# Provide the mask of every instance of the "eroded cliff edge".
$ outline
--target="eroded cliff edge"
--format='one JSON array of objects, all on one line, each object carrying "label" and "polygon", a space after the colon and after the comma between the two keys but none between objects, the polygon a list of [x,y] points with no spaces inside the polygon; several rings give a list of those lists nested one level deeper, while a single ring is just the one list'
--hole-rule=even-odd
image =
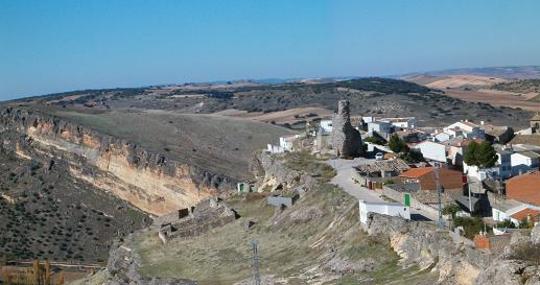
[{"label": "eroded cliff edge", "polygon": [[100,133],[92,129],[46,114],[34,111],[24,110],[8,107],[0,111],[0,130],[4,147],[15,151],[20,157],[31,159],[34,151],[46,154],[50,159],[47,163],[59,159],[69,161],[69,169],[72,175],[116,196],[151,214],[161,215],[183,207],[193,205],[205,198],[232,189],[236,183],[235,179],[218,173],[214,173],[198,166],[172,160],[166,154],[150,151],[135,143]]}]

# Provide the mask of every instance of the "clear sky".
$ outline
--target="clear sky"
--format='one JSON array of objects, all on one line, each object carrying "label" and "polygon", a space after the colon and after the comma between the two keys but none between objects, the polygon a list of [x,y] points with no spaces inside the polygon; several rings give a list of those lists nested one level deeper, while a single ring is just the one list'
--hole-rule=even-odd
[{"label": "clear sky", "polygon": [[52,1],[0,0],[0,100],[11,98],[88,88],[131,87],[155,84],[240,79],[342,76],[370,76],[463,67],[476,67],[510,65],[540,65],[540,0],[434,1],[397,0],[349,1],[287,0],[173,1],[101,0],[81,1],[76,0]]}]

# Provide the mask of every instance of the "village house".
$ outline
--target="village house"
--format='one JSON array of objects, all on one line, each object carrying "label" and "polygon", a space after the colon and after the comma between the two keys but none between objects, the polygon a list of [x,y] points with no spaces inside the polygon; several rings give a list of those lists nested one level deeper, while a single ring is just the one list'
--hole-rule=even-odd
[{"label": "village house", "polygon": [[394,159],[391,160],[376,161],[372,163],[367,164],[363,164],[356,167],[356,169],[360,175],[364,176],[375,177],[387,177],[385,178],[397,176],[406,170],[410,168],[406,162],[400,159]]},{"label": "village house", "polygon": [[511,165],[512,175],[519,175],[527,172],[533,170],[538,170],[539,166],[540,158],[540,154],[532,151],[523,151],[521,152],[516,152],[511,154]]},{"label": "village house", "polygon": [[416,127],[416,118],[414,117],[390,117],[386,118],[369,116],[364,116],[363,118],[362,116],[362,121],[367,124],[374,122],[384,122],[388,123],[392,126],[403,130],[410,129],[415,129]]},{"label": "village house", "polygon": [[281,137],[279,139],[279,145],[277,145],[267,144],[267,148],[266,151],[274,154],[278,153],[291,152],[294,150],[294,142],[300,137],[297,135],[291,135],[293,136]]},{"label": "village house", "polygon": [[466,121],[460,121],[443,128],[443,132],[449,134],[451,138],[460,137],[471,139],[484,139],[485,135],[484,131],[477,125],[471,122],[464,120]]},{"label": "village house", "polygon": [[504,146],[500,145],[493,145],[497,155],[497,160],[494,167],[488,168],[480,168],[476,166],[469,165],[465,162],[463,162],[463,172],[471,179],[479,181],[483,181],[489,178],[496,180],[506,179],[512,176],[512,160],[513,150],[509,147]]},{"label": "village house", "polygon": [[447,161],[447,157],[446,146],[440,143],[429,141],[425,141],[415,145],[414,148],[420,151],[425,159],[429,161],[434,161],[444,163],[448,162]]},{"label": "village house", "polygon": [[[436,185],[437,185],[436,179],[435,168],[433,167],[420,167],[418,168],[412,168],[403,172],[399,177],[403,184],[414,184],[418,185],[420,190],[427,191],[437,191]],[[464,180],[462,173],[460,171],[452,170],[445,168],[439,168],[439,182],[441,187],[446,190],[463,190]]]},{"label": "village house", "polygon": [[434,140],[438,142],[445,142],[451,139],[451,135],[444,132],[436,132],[438,133],[434,133],[433,136]]},{"label": "village house", "polygon": [[321,120],[319,124],[320,126],[320,130],[322,130],[322,134],[325,135],[325,134],[327,135],[331,133],[333,128],[332,121],[333,120],[326,119],[325,120]]},{"label": "village house", "polygon": [[399,217],[409,220],[411,219],[410,208],[401,204],[397,203],[368,202],[363,200],[359,200],[359,211],[360,221],[362,225],[366,225],[368,218],[368,213],[375,213]]},{"label": "village house", "polygon": [[506,181],[506,195],[508,199],[514,199],[524,203],[529,204],[535,206],[540,206],[540,171],[536,171],[534,172],[525,174],[514,177]]},{"label": "village house", "polygon": [[529,121],[531,132],[532,133],[538,133],[538,131],[540,128],[540,114],[537,112]]},{"label": "village house", "polygon": [[482,120],[479,127],[484,131],[485,135],[485,139],[492,143],[505,144],[509,142],[514,136],[514,132],[513,128],[506,126],[497,126],[489,124],[485,124]]},{"label": "village house", "polygon": [[375,121],[367,123],[367,130],[369,134],[371,134],[375,132],[381,136],[385,138],[389,137],[393,130],[392,124],[388,122],[382,121]]},{"label": "village house", "polygon": [[519,225],[521,221],[526,220],[532,222],[538,222],[538,218],[540,217],[540,206],[536,206],[528,204],[512,199],[491,199],[492,215],[492,219],[497,222],[510,221],[516,226],[520,226]]},{"label": "village house", "polygon": [[397,135],[407,143],[419,143],[425,141],[427,138],[427,134],[419,130],[415,129],[407,129],[395,132]]}]

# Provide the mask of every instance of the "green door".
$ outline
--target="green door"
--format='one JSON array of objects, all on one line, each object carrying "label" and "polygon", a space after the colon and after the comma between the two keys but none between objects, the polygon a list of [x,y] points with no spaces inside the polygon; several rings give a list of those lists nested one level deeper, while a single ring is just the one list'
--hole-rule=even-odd
[{"label": "green door", "polygon": [[404,205],[410,207],[410,194],[408,193],[404,193]]}]

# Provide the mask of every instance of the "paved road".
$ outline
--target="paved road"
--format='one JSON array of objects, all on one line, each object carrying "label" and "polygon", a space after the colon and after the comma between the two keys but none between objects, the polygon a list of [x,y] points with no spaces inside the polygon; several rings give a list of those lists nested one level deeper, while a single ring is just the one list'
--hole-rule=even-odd
[{"label": "paved road", "polygon": [[363,200],[367,202],[385,202],[378,193],[372,191],[367,188],[355,183],[352,179],[355,172],[354,166],[370,163],[370,160],[363,158],[357,158],[353,160],[345,160],[341,159],[329,160],[328,163],[337,171],[337,175],[330,182],[339,186],[346,192],[359,200]]},{"label": "paved road", "polygon": [[[359,200],[363,200],[367,202],[386,202],[381,196],[381,195],[374,191],[355,183],[352,179],[355,170],[353,167],[358,165],[367,164],[374,161],[373,159],[357,158],[353,160],[335,159],[328,160],[327,163],[336,169],[337,174],[331,181],[331,183],[335,184],[342,188],[346,192]],[[411,214],[418,220],[437,220],[437,216],[432,213],[423,211],[411,207]]]}]

